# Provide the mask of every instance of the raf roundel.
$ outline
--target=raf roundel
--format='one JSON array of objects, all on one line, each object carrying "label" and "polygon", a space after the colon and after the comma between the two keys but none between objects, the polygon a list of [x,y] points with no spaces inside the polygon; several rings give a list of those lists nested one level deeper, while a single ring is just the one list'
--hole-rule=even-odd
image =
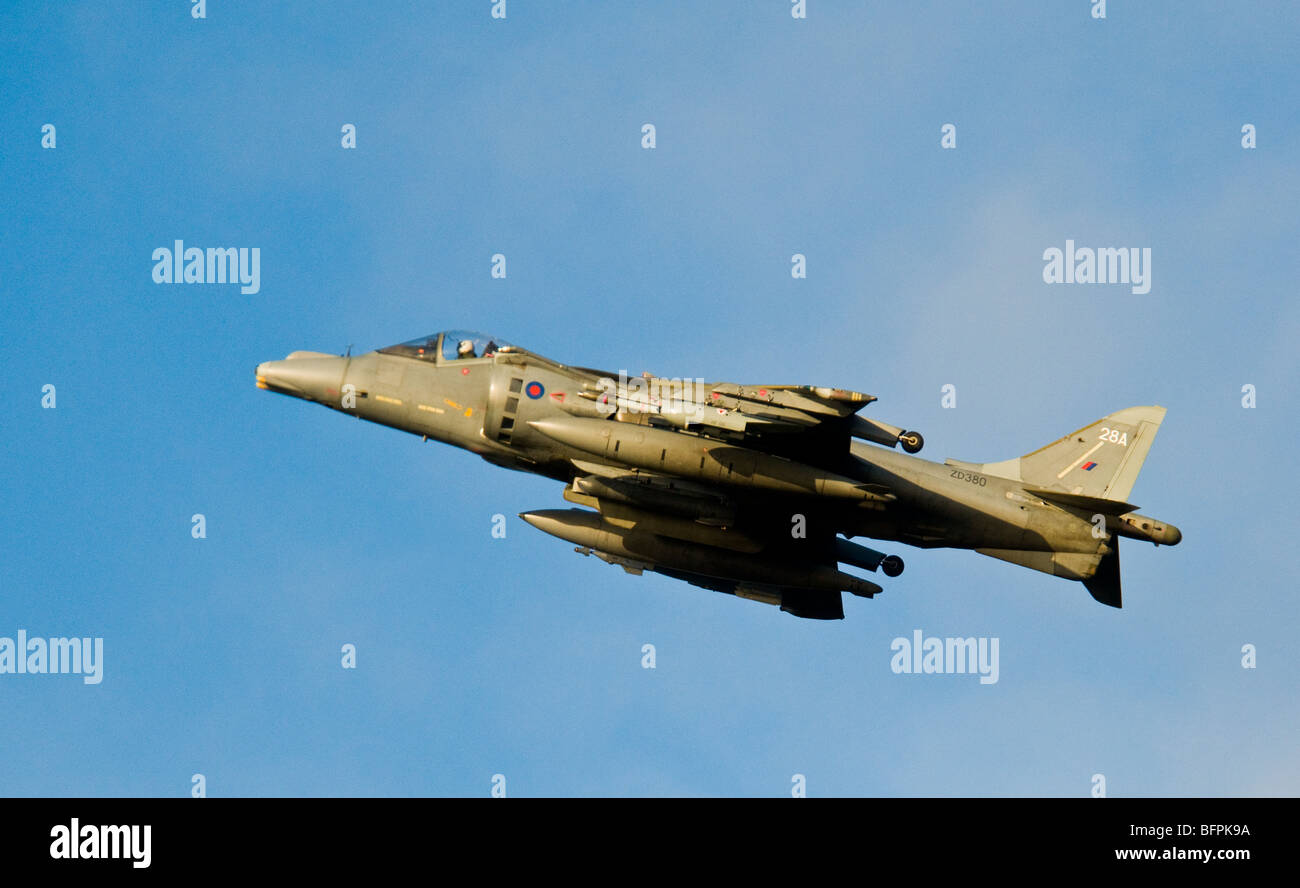
[{"label": "raf roundel", "polygon": [[535,400],[541,398],[545,392],[544,386],[540,382],[532,381],[526,385],[524,390],[526,395],[531,399]]}]

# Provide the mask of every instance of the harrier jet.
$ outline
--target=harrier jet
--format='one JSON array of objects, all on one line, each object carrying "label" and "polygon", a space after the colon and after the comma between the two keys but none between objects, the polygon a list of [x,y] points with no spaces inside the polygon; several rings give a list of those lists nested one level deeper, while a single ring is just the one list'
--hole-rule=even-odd
[{"label": "harrier jet", "polygon": [[843,619],[842,591],[869,599],[883,590],[879,584],[843,569],[847,566],[896,578],[905,568],[902,559],[852,541],[855,536],[916,546],[966,549],[1081,583],[1102,604],[1121,607],[1119,537],[1175,546],[1182,537],[1176,526],[1138,514],[1128,498],[1164,415],[1162,406],[1122,409],[1019,458],[994,463],[932,462],[913,455],[923,447],[921,434],[858,414],[876,398],[855,391],[810,385],[753,385],[618,374],[562,364],[504,340],[464,331],[447,331],[357,356],[298,351],[257,367],[257,386],[472,451],[493,464],[554,478],[566,485],[562,496],[579,508],[524,511],[525,522],[633,575],[649,570],[709,589],[771,604],[800,618]]}]

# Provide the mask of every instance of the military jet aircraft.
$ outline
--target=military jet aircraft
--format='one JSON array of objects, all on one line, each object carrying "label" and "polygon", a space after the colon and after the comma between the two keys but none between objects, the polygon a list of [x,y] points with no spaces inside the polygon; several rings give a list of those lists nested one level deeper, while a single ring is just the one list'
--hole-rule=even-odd
[{"label": "military jet aircraft", "polygon": [[634,575],[649,570],[699,586],[770,604],[801,618],[843,619],[842,591],[869,598],[883,591],[878,583],[840,569],[845,565],[895,578],[905,569],[902,559],[851,541],[857,536],[924,547],[958,547],[1079,582],[1103,605],[1122,606],[1118,538],[1122,537],[1173,546],[1182,539],[1176,526],[1138,514],[1127,499],[1166,411],[1160,406],[1130,406],[1021,457],[998,463],[933,462],[912,455],[924,445],[921,434],[858,415],[875,397],[843,389],[803,385],[747,385],[621,374],[565,365],[500,339],[463,331],[446,331],[357,356],[298,351],[256,367],[257,386],[472,451],[493,464],[551,477],[566,484],[563,497],[581,508],[523,512],[524,521]]}]

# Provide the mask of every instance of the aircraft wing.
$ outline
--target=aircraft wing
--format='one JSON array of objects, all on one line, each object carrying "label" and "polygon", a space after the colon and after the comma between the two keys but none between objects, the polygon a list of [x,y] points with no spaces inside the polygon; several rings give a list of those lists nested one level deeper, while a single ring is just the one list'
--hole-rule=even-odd
[{"label": "aircraft wing", "polygon": [[581,396],[609,405],[612,412],[645,416],[647,424],[697,431],[733,440],[810,436],[818,440],[818,447],[824,449],[829,439],[838,439],[846,450],[851,436],[893,447],[904,433],[903,428],[855,415],[864,407],[876,400],[875,396],[847,389],[808,385],[745,385],[727,382],[706,384],[690,380],[649,377],[629,378],[616,392],[596,384],[588,385]]}]

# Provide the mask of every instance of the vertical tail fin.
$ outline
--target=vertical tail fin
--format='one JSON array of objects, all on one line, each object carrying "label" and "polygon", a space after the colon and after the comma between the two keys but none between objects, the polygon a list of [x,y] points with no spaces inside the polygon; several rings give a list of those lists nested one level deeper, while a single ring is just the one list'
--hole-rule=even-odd
[{"label": "vertical tail fin", "polygon": [[1124,409],[1100,419],[1022,457],[998,463],[983,464],[982,468],[986,473],[1022,482],[1035,487],[1069,494],[1123,501],[1128,498],[1166,412],[1165,408],[1158,406],[1138,406]]}]

